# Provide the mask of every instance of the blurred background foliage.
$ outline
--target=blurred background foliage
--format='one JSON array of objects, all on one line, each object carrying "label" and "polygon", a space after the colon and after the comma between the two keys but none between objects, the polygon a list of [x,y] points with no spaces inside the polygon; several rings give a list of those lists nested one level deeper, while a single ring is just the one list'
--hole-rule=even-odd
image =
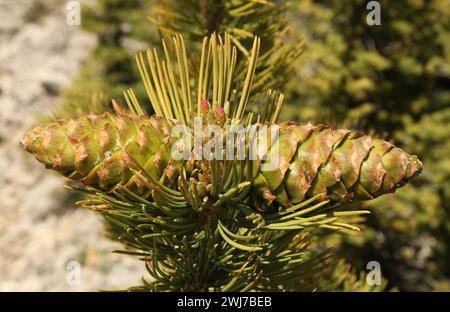
[{"label": "blurred background foliage", "polygon": [[450,1],[444,0],[379,1],[381,6],[381,26],[369,26],[366,22],[366,1],[353,0],[345,1],[330,0],[314,1],[296,1],[291,19],[298,31],[305,35],[307,45],[305,52],[296,64],[298,79],[294,79],[285,92],[291,104],[284,117],[361,129],[389,138],[396,144],[421,157],[424,162],[424,172],[416,181],[394,193],[369,203],[374,212],[368,219],[367,227],[360,236],[342,236],[342,248],[338,249],[347,260],[359,267],[371,260],[378,260],[382,265],[383,273],[389,282],[388,286],[396,286],[401,290],[450,290],[449,278],[450,270],[450,186],[449,182],[450,164]]},{"label": "blurred background foliage", "polygon": [[127,88],[132,87],[139,98],[144,98],[145,91],[140,79],[139,72],[133,61],[136,53],[151,47],[153,43],[158,43],[160,39],[157,29],[147,20],[152,13],[152,9],[157,0],[95,0],[89,6],[83,5],[81,9],[81,25],[83,29],[96,35],[98,44],[74,81],[72,86],[66,89],[64,93],[64,98],[54,112],[55,117],[59,118],[83,115],[89,112],[98,113],[111,109],[111,98],[122,98],[122,92]]},{"label": "blurred background foliage", "polygon": [[74,82],[64,93],[64,98],[55,113],[58,118],[94,112],[99,113],[108,109],[111,96],[123,102],[122,91],[131,86],[140,100],[145,103],[145,93],[132,57],[138,51],[160,46],[160,39],[180,30],[188,41],[188,50],[199,50],[199,41],[206,33],[226,31],[233,35],[242,53],[249,49],[253,35],[261,36],[263,45],[255,92],[262,93],[263,88],[281,89],[285,94],[287,103],[282,118],[359,129],[390,139],[397,145],[420,157],[424,162],[424,171],[420,177],[394,194],[385,196],[365,205],[371,207],[373,212],[360,235],[328,234],[321,244],[336,247],[341,259],[330,270],[323,272],[321,290],[374,291],[365,282],[365,266],[370,260],[380,261],[385,282],[376,289],[421,290],[450,290],[450,133],[450,0],[381,0],[381,25],[369,26],[366,21],[368,1],[354,0],[299,0],[295,1],[201,0],[96,0],[92,7],[82,9],[82,27],[98,36],[98,45]]}]

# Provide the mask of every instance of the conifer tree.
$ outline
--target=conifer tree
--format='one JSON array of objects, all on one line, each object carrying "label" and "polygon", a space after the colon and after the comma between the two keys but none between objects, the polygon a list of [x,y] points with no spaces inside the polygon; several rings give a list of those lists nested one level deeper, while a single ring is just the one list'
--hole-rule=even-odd
[{"label": "conifer tree", "polygon": [[[303,76],[299,79],[289,79],[294,70],[294,65],[309,70],[315,66],[308,58],[295,62],[302,51],[302,42],[291,30],[298,27],[285,17],[287,5],[284,1],[194,1],[168,0],[160,1],[146,0],[127,2],[111,0],[103,0],[83,18],[85,28],[99,34],[100,44],[73,87],[69,88],[57,116],[62,117],[82,116],[90,112],[98,114],[111,109],[108,99],[112,96],[118,98],[124,89],[129,102],[134,95],[142,102],[142,109],[152,113],[152,106],[142,101],[146,92],[145,87],[138,83],[139,73],[136,66],[131,66],[129,41],[137,40],[155,47],[160,53],[165,54],[146,18],[150,16],[170,50],[173,36],[181,32],[186,40],[188,68],[194,76],[198,74],[203,36],[226,31],[239,52],[236,63],[236,81],[244,81],[255,34],[262,38],[259,60],[252,86],[253,101],[247,105],[256,110],[261,103],[261,96],[270,88],[283,89],[287,91],[288,103],[285,118],[290,119],[298,113],[297,103],[302,102],[302,116],[318,121],[347,126],[364,125],[364,116],[374,111],[366,102],[352,106],[353,100],[347,98],[337,101],[339,105],[329,105],[325,102],[315,102],[318,96],[325,96],[329,93],[317,87],[321,84],[325,88],[328,84],[326,79],[321,79],[322,72],[313,71],[316,76],[310,81]],[[328,13],[319,16],[329,18],[332,12],[346,14],[345,9],[336,2],[330,2],[326,7],[302,1],[293,3],[290,10],[300,8],[303,15],[319,13],[326,8]],[[342,44],[342,37],[347,32],[340,30],[336,33],[334,29],[329,32],[327,44],[329,51],[326,58],[332,62],[340,55],[339,48]],[[320,47],[320,37],[314,32],[305,33],[309,40],[309,55],[321,56],[326,49]],[[338,100],[344,94],[354,97],[366,88],[356,79],[354,84],[349,82],[348,86],[361,86],[358,90],[351,89],[335,94]],[[117,223],[108,221],[109,237],[116,239],[116,233],[122,229]],[[341,267],[334,272],[340,272],[350,280],[356,279],[354,273]],[[308,25],[301,25],[302,32],[315,27],[315,19],[308,17]],[[322,232],[318,238],[309,233],[307,238],[313,241],[326,239]],[[356,76],[361,75],[361,66],[352,69]],[[280,201],[279,190],[268,189]],[[332,278],[333,274],[321,276],[323,281]],[[412,150],[422,154],[423,150],[411,146]],[[362,6],[356,12],[365,17]],[[369,65],[380,59],[369,58]],[[321,288],[331,290],[329,285],[337,285],[330,283],[326,288],[323,284]],[[340,72],[332,69],[336,78]],[[317,187],[310,186],[310,194]],[[320,111],[322,118],[315,118]],[[322,23],[322,32],[325,28],[326,23]],[[318,44],[311,40],[319,38]],[[372,67],[366,65],[365,72]],[[382,127],[375,127],[380,130],[387,131]],[[348,105],[341,108],[341,102]],[[325,132],[319,127],[318,133]],[[262,174],[257,180],[263,180]],[[135,92],[128,90],[131,86]],[[287,176],[284,181],[290,181]],[[193,84],[191,90],[196,89]]]},{"label": "conifer tree", "polygon": [[[319,274],[328,262],[331,251],[310,249],[311,233],[314,229],[341,230],[358,230],[347,218],[367,214],[366,210],[350,210],[348,203],[377,197],[401,187],[422,170],[422,164],[417,158],[385,141],[366,136],[359,132],[291,122],[277,124],[283,101],[283,94],[269,91],[260,114],[247,113],[246,107],[250,101],[257,70],[261,38],[254,38],[244,77],[236,71],[238,48],[227,33],[222,37],[212,33],[202,41],[200,61],[195,75],[189,71],[187,49],[181,35],[173,36],[171,49],[164,43],[164,58],[154,49],[137,55],[137,64],[155,116],[147,116],[131,88],[125,92],[128,112],[113,100],[115,113],[93,114],[41,124],[28,132],[21,141],[24,147],[46,166],[81,184],[77,189],[89,195],[78,205],[99,212],[115,225],[113,234],[131,248],[119,252],[140,256],[153,280],[143,280],[143,284],[129,290],[230,291],[271,290],[275,291],[314,290],[320,287]],[[171,131],[179,125],[196,130],[195,120],[201,117],[202,126],[215,126],[218,130],[213,139],[226,137],[227,133],[240,126],[247,126],[240,140],[233,141],[231,159],[224,157],[227,149],[218,148],[226,143],[220,139],[198,159],[190,143],[197,139],[190,134],[181,144]],[[279,136],[275,136],[253,131],[268,125],[278,130]],[[258,139],[267,138],[266,150],[255,144],[255,132]],[[213,137],[201,132],[200,142],[206,146]],[[270,169],[262,169],[275,159],[277,165]],[[245,158],[237,157],[242,143]],[[177,157],[178,153],[189,156],[185,158]]]}]

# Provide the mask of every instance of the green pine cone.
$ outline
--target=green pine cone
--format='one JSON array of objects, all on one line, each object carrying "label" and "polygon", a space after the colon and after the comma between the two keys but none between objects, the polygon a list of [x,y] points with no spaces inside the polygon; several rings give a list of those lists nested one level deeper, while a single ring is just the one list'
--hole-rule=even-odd
[{"label": "green pine cone", "polygon": [[135,189],[142,189],[142,185],[139,179],[135,179],[130,169],[130,156],[142,167],[146,169],[155,179],[159,180],[168,164],[171,147],[167,145],[170,135],[171,123],[160,117],[153,117],[136,116],[128,114],[113,115],[108,112],[101,115],[89,115],[74,119],[62,120],[37,126],[26,134],[20,142],[23,146],[48,168],[54,169],[68,178],[79,181],[86,185],[103,190],[109,190],[119,183],[127,187]]},{"label": "green pine cone", "polygon": [[265,205],[269,206],[275,201],[282,206],[288,207],[320,194],[325,193],[322,199],[340,203],[372,199],[386,193],[393,192],[419,173],[422,168],[422,164],[416,156],[411,156],[401,149],[383,140],[372,138],[361,133],[344,129],[334,130],[322,125],[314,126],[310,124],[300,125],[294,122],[285,122],[280,125],[279,140],[280,159],[277,170],[269,171],[261,171],[257,174],[254,184],[258,196],[263,197]]}]

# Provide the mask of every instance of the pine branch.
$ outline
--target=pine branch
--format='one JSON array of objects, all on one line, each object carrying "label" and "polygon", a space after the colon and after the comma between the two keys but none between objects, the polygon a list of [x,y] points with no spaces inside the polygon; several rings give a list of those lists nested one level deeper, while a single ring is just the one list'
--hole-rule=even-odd
[{"label": "pine branch", "polygon": [[159,7],[155,11],[155,18],[151,18],[159,30],[163,38],[169,38],[178,34],[182,35],[188,42],[189,58],[195,70],[199,61],[196,57],[201,49],[201,44],[203,37],[215,33],[222,34],[227,33],[230,39],[242,55],[237,60],[236,71],[241,78],[245,77],[245,71],[250,59],[254,36],[262,38],[259,60],[259,64],[251,90],[257,95],[264,95],[267,89],[281,90],[293,73],[292,64],[296,61],[303,51],[303,40],[289,28],[286,16],[288,5],[283,1],[274,1],[262,0],[258,1],[236,0],[162,0]]},{"label": "pine branch", "polygon": [[[238,49],[226,33],[223,37],[213,34],[203,40],[198,75],[191,75],[187,63],[187,51],[181,36],[173,37],[173,49],[165,48],[165,59],[161,59],[157,52],[150,50],[136,57],[141,75],[156,116],[147,116],[131,90],[125,92],[130,112],[126,112],[113,100],[116,114],[90,115],[36,126],[23,137],[22,143],[41,163],[84,185],[78,189],[90,195],[78,205],[102,214],[110,223],[117,238],[133,249],[129,254],[138,255],[154,280],[132,290],[246,291],[251,290],[314,290],[317,284],[315,276],[327,263],[331,251],[314,251],[308,248],[310,231],[316,229],[355,231],[358,227],[346,223],[347,218],[367,214],[364,210],[348,210],[346,203],[351,200],[367,199],[393,191],[419,172],[422,164],[414,157],[382,140],[370,144],[370,138],[354,132],[286,123],[280,125],[280,165],[269,171],[262,170],[267,154],[261,154],[254,160],[248,155],[255,150],[253,129],[275,123],[282,104],[282,95],[269,91],[267,103],[261,115],[246,113],[257,63],[260,40],[255,36],[244,78],[235,69]],[[216,125],[224,135],[235,126],[247,126],[243,137],[245,157],[188,159],[174,157],[173,147],[192,156],[193,149],[178,145],[170,133],[174,126],[183,125],[193,129],[195,116],[201,117],[205,125]],[[289,177],[305,178],[292,183]],[[276,140],[266,152],[274,148]],[[195,87],[192,93],[191,80]]]}]

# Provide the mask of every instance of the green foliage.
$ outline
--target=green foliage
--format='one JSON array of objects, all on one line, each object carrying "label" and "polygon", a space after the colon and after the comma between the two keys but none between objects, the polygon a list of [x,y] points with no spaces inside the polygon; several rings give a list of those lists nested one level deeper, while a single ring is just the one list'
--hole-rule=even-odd
[{"label": "green foliage", "polygon": [[[204,39],[198,72],[194,77],[196,92],[190,92],[190,75],[185,45],[180,34],[173,39],[174,46],[165,49],[165,58],[160,58],[156,51],[147,50],[147,63],[142,54],[137,55],[138,67],[156,115],[147,117],[131,89],[127,91],[127,102],[130,113],[125,112],[113,101],[116,114],[89,115],[39,125],[27,133],[21,141],[25,148],[48,167],[84,185],[77,189],[90,195],[78,205],[102,214],[111,225],[112,234],[132,249],[118,252],[139,256],[153,279],[129,290],[172,291],[292,291],[320,289],[321,280],[324,288],[365,289],[355,276],[343,283],[326,284],[326,276],[321,275],[332,252],[327,248],[311,248],[311,233],[319,230],[354,231],[360,230],[347,221],[368,212],[349,209],[350,196],[336,199],[328,198],[325,193],[308,193],[295,204],[272,200],[269,209],[261,209],[266,198],[253,196],[261,186],[257,182],[262,173],[276,176],[280,168],[269,171],[261,171],[266,154],[251,159],[250,154],[255,148],[251,127],[245,129],[245,158],[238,158],[236,149],[240,142],[235,142],[233,160],[225,158],[226,149],[221,149],[221,157],[209,160],[215,151],[200,160],[175,158],[171,150],[175,143],[171,135],[171,127],[178,124],[194,127],[194,116],[203,116],[205,125],[218,125],[226,138],[227,126],[256,126],[276,123],[284,95],[269,93],[266,111],[275,113],[254,116],[245,109],[251,99],[250,92],[257,66],[260,39],[255,36],[244,80],[240,80],[236,70],[237,49],[227,34],[221,38],[214,34]],[[379,164],[385,167],[384,180],[400,185],[414,175],[420,162],[408,159],[406,153],[383,141],[373,146],[369,144],[370,138],[338,129],[331,135],[332,130],[306,125],[317,132],[310,136],[331,136],[342,139],[348,134],[332,173],[341,172],[344,183],[364,175],[351,167],[364,159],[357,154],[365,150],[386,155],[395,150],[387,162]],[[280,129],[279,144],[305,140],[302,126],[287,123]],[[326,144],[304,144],[303,154],[312,154],[316,164]],[[312,175],[310,163],[303,163],[297,170]],[[348,267],[341,267],[342,275],[353,276]],[[312,184],[318,184],[320,168],[314,168],[316,178]],[[360,145],[349,141],[363,137],[365,143]],[[175,145],[193,155],[192,147]],[[378,185],[377,196],[389,191]],[[204,143],[211,139],[206,133],[200,136]],[[286,157],[286,150],[280,150],[280,157]],[[341,273],[331,271],[329,279]],[[268,179],[269,184],[277,179]]]},{"label": "green foliage", "polygon": [[[286,5],[267,1],[236,1],[172,0],[168,1],[144,0],[123,1],[113,0],[100,0],[93,6],[82,11],[83,28],[94,33],[98,39],[98,46],[74,83],[67,91],[58,111],[58,117],[79,116],[78,112],[88,112],[90,105],[89,100],[93,93],[100,92],[114,98],[122,98],[122,91],[132,87],[138,99],[143,100],[146,92],[139,82],[139,73],[137,68],[130,60],[134,53],[153,45],[159,50],[159,34],[170,41],[173,34],[181,33],[187,41],[187,47],[189,51],[189,65],[191,70],[195,70],[200,60],[195,59],[200,53],[203,37],[213,32],[222,33],[227,32],[242,54],[237,61],[236,70],[241,79],[245,79],[247,62],[250,54],[254,36],[259,35],[263,40],[253,91],[263,96],[268,89],[280,89],[293,74],[292,64],[302,52],[302,40],[288,28],[285,16]],[[109,102],[105,102],[102,111],[111,109]],[[147,110],[151,110],[151,105],[143,105]],[[78,107],[77,112],[71,111],[74,106]],[[153,21],[154,25],[149,22],[149,18]],[[289,37],[289,44],[285,43]]]},{"label": "green foliage", "polygon": [[380,285],[371,285],[366,281],[367,275],[362,271],[359,273],[348,263],[341,259],[339,259],[326,268],[321,277],[319,290],[324,291],[329,291],[374,292],[384,291],[386,289],[387,281],[383,278]]},{"label": "green foliage", "polygon": [[[98,113],[111,110],[110,99],[122,97],[123,91],[132,86],[139,98],[144,98],[145,92],[141,84],[138,70],[130,60],[136,52],[150,46],[152,42],[157,41],[158,35],[154,28],[150,26],[146,16],[151,15],[151,8],[155,0],[132,0],[128,1],[108,0],[98,0],[91,6],[83,6],[82,15],[82,26],[85,30],[95,33],[98,43],[97,47],[92,51],[91,55],[72,85],[65,90],[63,99],[54,113],[56,118],[66,118],[72,116],[79,116],[91,112]],[[91,103],[95,94],[105,94],[109,95],[100,104],[97,96],[95,99],[96,103]]]},{"label": "green foliage", "polygon": [[448,105],[449,98],[448,85],[450,51],[447,42],[450,25],[450,12],[448,8],[448,2],[440,0],[430,1],[381,1],[382,26],[369,26],[365,20],[368,12],[360,1],[323,1],[319,3],[305,0],[298,2],[295,21],[300,29],[304,30],[308,39],[308,49],[298,66],[298,72],[303,82],[293,89],[293,96],[312,108],[319,106],[329,111],[324,115],[321,110],[316,110],[316,116],[305,116],[319,122],[333,117],[340,122],[347,119],[350,112],[363,106],[368,106],[358,125],[383,131],[401,128],[405,118],[419,119],[422,113],[432,112]]},{"label": "green foliage", "polygon": [[307,48],[297,66],[298,84],[291,84],[285,90],[288,103],[302,103],[302,111],[295,106],[288,107],[285,118],[296,118],[337,125],[361,128],[369,132],[374,130],[383,135],[394,132],[394,141],[423,158],[426,170],[423,175],[412,184],[393,195],[373,201],[369,207],[379,207],[369,219],[369,229],[365,230],[365,238],[352,238],[345,241],[343,254],[359,267],[374,259],[381,261],[387,279],[401,290],[412,290],[449,289],[449,265],[450,261],[449,242],[449,159],[448,110],[450,103],[450,51],[448,43],[450,35],[450,4],[444,0],[420,1],[381,1],[381,26],[367,26],[365,3],[356,0],[342,2],[332,0],[316,2],[304,0],[296,2],[293,20],[307,37]]},{"label": "green foliage", "polygon": [[[448,1],[442,0],[381,1],[381,26],[368,26],[365,20],[367,13],[365,3],[357,0],[293,1],[289,9],[290,18],[285,20],[286,7],[278,2],[227,0],[214,1],[174,0],[152,1],[125,1],[103,0],[83,18],[86,28],[98,34],[100,43],[73,86],[66,91],[65,99],[58,114],[63,117],[83,115],[91,111],[99,113],[110,108],[109,96],[120,97],[123,91],[132,86],[139,100],[144,99],[145,89],[138,83],[139,73],[129,60],[134,52],[157,41],[158,34],[146,18],[150,16],[165,38],[180,31],[187,40],[190,70],[196,70],[202,37],[215,31],[230,33],[242,56],[237,64],[241,75],[245,70],[254,35],[259,35],[262,39],[260,67],[257,71],[253,90],[262,93],[264,87],[283,88],[288,104],[282,118],[326,123],[333,126],[362,128],[371,133],[375,130],[383,136],[392,132],[396,143],[421,156],[425,163],[425,172],[415,183],[404,188],[394,195],[379,199],[370,204],[377,212],[369,217],[369,227],[362,236],[341,237],[344,256],[358,267],[362,267],[370,260],[379,260],[390,285],[409,290],[450,289],[449,196],[449,147],[448,122],[450,98],[450,49],[447,41],[450,36],[450,13]],[[306,49],[299,61],[295,61],[301,45],[291,28],[299,31],[306,39]],[[108,95],[100,106],[91,107],[92,94],[99,91]],[[322,284],[322,289],[351,289],[348,285]],[[295,78],[287,79],[293,70]],[[332,271],[327,276],[334,279]]]},{"label": "green foliage", "polygon": [[198,63],[195,57],[198,53],[204,36],[215,32],[220,34],[227,33],[243,55],[237,60],[238,64],[236,68],[239,75],[245,75],[246,61],[250,54],[254,36],[260,36],[262,44],[260,52],[259,63],[253,86],[253,92],[262,95],[269,89],[281,89],[291,77],[293,72],[292,63],[296,61],[302,52],[303,41],[299,37],[289,26],[286,16],[287,4],[283,1],[211,0],[162,0],[155,12],[154,22],[164,37],[180,34],[188,40],[187,47],[191,52],[191,62]]}]

